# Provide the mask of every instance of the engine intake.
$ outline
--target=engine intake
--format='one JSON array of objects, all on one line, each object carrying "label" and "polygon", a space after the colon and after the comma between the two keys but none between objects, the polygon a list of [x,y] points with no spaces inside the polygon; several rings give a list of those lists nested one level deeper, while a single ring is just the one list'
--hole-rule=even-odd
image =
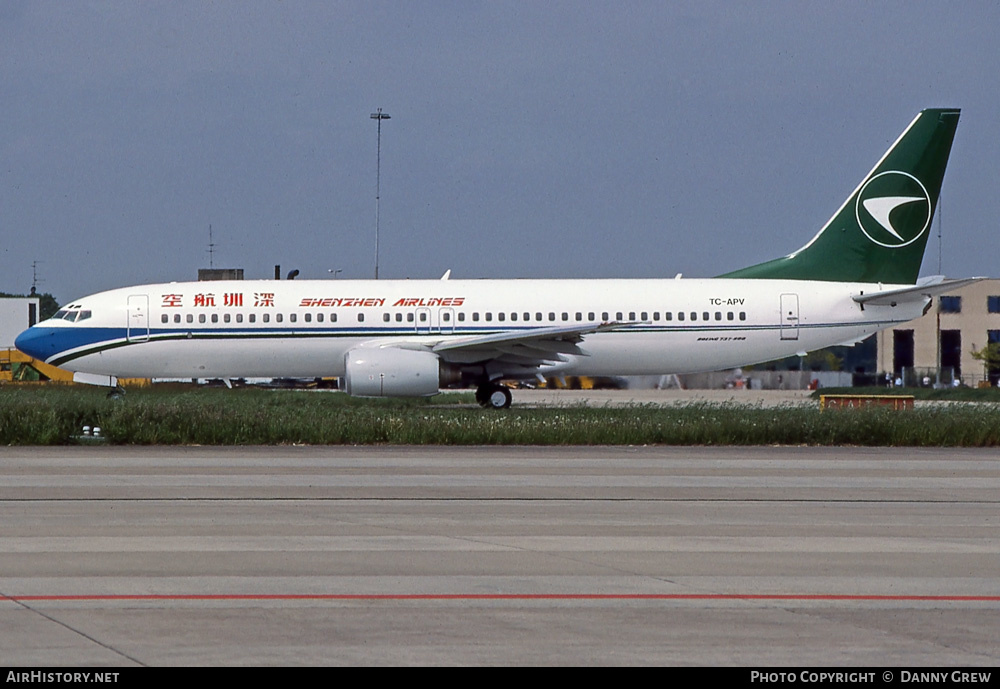
[{"label": "engine intake", "polygon": [[449,378],[447,366],[434,353],[389,347],[381,348],[374,347],[351,349],[345,356],[344,390],[352,396],[371,397],[415,397],[436,395],[442,383]]}]

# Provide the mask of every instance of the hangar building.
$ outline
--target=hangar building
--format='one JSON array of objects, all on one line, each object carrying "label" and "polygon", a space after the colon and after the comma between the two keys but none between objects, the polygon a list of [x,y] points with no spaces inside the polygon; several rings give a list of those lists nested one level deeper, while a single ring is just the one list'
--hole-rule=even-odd
[{"label": "hangar building", "polygon": [[974,387],[987,382],[995,386],[1000,378],[1000,367],[989,371],[983,363],[972,356],[972,352],[984,348],[987,344],[1000,341],[1000,280],[992,279],[971,284],[935,299],[927,313],[920,318],[880,332],[877,337],[877,366],[881,376],[890,373],[893,379],[902,378],[905,385],[922,385],[927,377],[931,383],[953,384],[958,383]]}]

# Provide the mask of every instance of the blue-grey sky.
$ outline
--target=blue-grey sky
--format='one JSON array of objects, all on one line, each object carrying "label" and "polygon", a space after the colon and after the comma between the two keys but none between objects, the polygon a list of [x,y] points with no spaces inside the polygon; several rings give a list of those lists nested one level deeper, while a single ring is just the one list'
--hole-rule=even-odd
[{"label": "blue-grey sky", "polygon": [[[1000,4],[993,2],[469,2],[195,2],[182,0],[130,2],[0,0],[0,292],[29,289],[32,261],[39,261],[40,287],[64,303],[90,292],[136,283],[194,279],[198,268],[208,266],[208,226],[214,229],[216,267],[245,267],[247,277],[272,277],[274,263],[307,277],[368,278],[374,273],[376,123],[368,116],[380,107],[392,117],[382,127],[380,277],[436,278],[449,268],[453,277],[706,277],[788,253],[809,240],[922,107],[959,107],[964,109],[943,190],[943,273],[1000,276],[996,250],[1000,207]],[[921,273],[938,273],[937,227]]]}]

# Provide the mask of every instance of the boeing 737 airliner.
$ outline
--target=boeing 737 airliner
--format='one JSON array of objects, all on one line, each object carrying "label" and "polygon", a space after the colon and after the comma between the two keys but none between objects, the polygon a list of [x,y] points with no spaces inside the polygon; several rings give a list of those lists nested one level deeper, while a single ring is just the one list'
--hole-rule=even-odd
[{"label": "boeing 737 airliner", "polygon": [[20,335],[15,346],[31,356],[77,373],[77,380],[116,385],[116,377],[191,378],[296,377],[338,376],[348,394],[360,396],[430,396],[444,384],[459,381],[475,384],[481,405],[501,409],[510,406],[510,391],[498,381],[547,375],[624,375],[698,372],[747,365],[839,344],[856,343],[878,330],[919,317],[929,307],[932,297],[973,280],[917,279],[959,117],[958,109],[930,109],[920,113],[814,238],[795,253],[712,279],[241,281],[154,284],[113,290],[78,299]]}]

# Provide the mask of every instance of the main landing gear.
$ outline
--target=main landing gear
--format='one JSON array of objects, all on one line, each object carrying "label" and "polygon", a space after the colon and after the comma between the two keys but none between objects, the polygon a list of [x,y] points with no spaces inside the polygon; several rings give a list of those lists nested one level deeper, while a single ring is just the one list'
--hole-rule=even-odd
[{"label": "main landing gear", "polygon": [[492,382],[488,382],[479,386],[476,391],[476,400],[483,408],[502,409],[506,409],[510,407],[512,400],[512,396],[509,388],[501,384]]}]

